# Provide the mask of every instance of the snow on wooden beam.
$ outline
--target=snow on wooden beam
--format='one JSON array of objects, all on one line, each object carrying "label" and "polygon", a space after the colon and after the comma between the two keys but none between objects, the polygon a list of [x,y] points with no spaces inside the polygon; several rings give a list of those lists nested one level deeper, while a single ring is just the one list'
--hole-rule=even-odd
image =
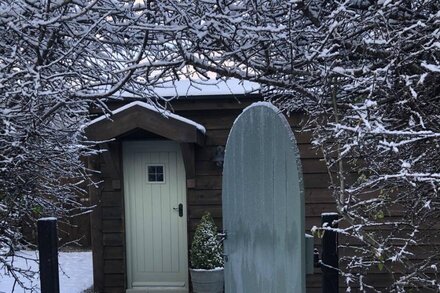
[{"label": "snow on wooden beam", "polygon": [[104,115],[93,120],[86,126],[86,134],[89,139],[97,141],[105,141],[115,138],[135,129],[142,129],[174,141],[182,143],[195,143],[199,145],[204,145],[204,140],[205,128],[201,125],[193,121],[165,110],[156,107],[144,102],[137,101],[128,104],[117,109],[106,115]]}]

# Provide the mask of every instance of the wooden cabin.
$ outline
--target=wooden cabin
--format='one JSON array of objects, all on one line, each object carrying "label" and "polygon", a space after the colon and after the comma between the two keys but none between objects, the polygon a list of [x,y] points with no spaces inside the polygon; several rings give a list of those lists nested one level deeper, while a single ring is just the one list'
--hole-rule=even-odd
[{"label": "wooden cabin", "polygon": [[[137,286],[152,286],[174,288],[174,291],[151,290],[142,292],[189,292],[188,251],[194,230],[204,212],[209,210],[220,228],[222,224],[221,196],[222,190],[222,157],[227,138],[234,121],[245,107],[263,98],[257,93],[247,94],[252,84],[241,85],[237,83],[232,86],[226,84],[207,89],[202,87],[197,89],[187,87],[179,98],[171,100],[170,104],[173,114],[167,115],[146,103],[127,98],[123,101],[109,102],[108,107],[114,112],[110,119],[97,118],[86,128],[89,139],[105,142],[98,145],[103,152],[89,160],[89,167],[101,173],[95,175],[95,181],[100,182],[98,186],[90,188],[90,201],[96,207],[91,217],[94,272],[94,284],[96,292],[140,292],[130,289]],[[314,225],[320,225],[321,212],[335,211],[335,207],[328,188],[328,177],[325,165],[321,160],[322,156],[311,147],[309,134],[295,132],[302,160],[305,187],[306,215],[306,232]],[[321,292],[320,270],[315,268],[315,274],[307,277],[307,293]],[[298,114],[288,118],[293,129],[298,130],[302,115]],[[174,89],[163,93],[164,98],[180,94]],[[132,255],[146,255],[138,259]],[[319,238],[316,245],[319,249]]]}]

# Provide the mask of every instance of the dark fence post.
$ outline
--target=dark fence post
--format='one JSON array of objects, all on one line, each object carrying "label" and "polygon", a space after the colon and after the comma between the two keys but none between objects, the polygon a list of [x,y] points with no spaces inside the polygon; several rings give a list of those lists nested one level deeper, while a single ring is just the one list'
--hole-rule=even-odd
[{"label": "dark fence post", "polygon": [[[324,232],[322,240],[322,253],[321,257],[322,265],[321,263],[322,275],[322,293],[338,293],[339,289],[339,283],[338,279],[339,277],[338,270],[332,268],[338,268],[338,252],[337,233],[328,230]],[[332,223],[340,218],[337,213],[321,213],[321,220],[322,224],[327,223],[328,227],[336,228],[338,227],[337,223]]]},{"label": "dark fence post", "polygon": [[57,226],[57,222],[56,218],[42,218],[37,221],[38,235],[39,258],[41,293],[59,293],[59,283],[58,260],[58,249]]}]

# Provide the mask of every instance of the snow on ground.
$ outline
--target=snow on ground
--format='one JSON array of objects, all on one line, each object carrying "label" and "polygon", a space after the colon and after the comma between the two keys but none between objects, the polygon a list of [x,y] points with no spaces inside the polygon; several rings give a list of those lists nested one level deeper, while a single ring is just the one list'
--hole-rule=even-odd
[{"label": "snow on ground", "polygon": [[[86,252],[60,252],[59,254],[60,274],[59,272],[60,280],[60,289],[61,293],[80,293],[92,286],[93,281],[92,258],[92,253],[88,251]],[[3,269],[0,273],[0,293],[11,293],[14,282],[13,277],[5,275]],[[33,261],[26,261],[20,258],[15,258],[15,264],[22,268],[32,268],[32,270],[38,270],[38,264]],[[17,254],[30,258],[35,258],[39,254],[35,251],[22,251]],[[31,281],[25,281],[27,286],[36,286],[39,288],[40,285],[38,276]],[[28,292],[16,285],[15,288],[14,293],[21,293]]]}]

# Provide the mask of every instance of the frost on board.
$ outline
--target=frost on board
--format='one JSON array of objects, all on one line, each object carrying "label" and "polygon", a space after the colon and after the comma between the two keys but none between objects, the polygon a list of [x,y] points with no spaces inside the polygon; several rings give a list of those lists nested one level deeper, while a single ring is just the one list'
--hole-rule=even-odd
[{"label": "frost on board", "polygon": [[[304,204],[303,181],[299,156],[294,136],[286,119],[275,106],[269,103],[261,102],[248,106],[235,121],[227,142],[223,174],[223,226],[227,234],[224,246],[227,259],[225,263],[225,293],[240,292],[270,293],[283,292],[289,293],[305,292],[306,254],[304,227]],[[314,249],[307,249],[311,254]]]}]

